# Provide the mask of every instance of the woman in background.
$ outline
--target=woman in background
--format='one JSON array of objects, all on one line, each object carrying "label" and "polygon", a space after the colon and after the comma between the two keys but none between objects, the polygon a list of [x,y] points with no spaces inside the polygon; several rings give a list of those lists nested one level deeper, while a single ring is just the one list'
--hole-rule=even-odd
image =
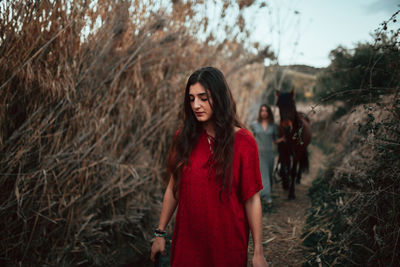
[{"label": "woman in background", "polygon": [[264,104],[260,106],[257,122],[255,120],[251,125],[251,130],[256,139],[259,153],[260,167],[263,185],[264,189],[260,192],[260,196],[265,199],[267,203],[272,203],[271,191],[272,187],[272,177],[274,165],[274,152],[273,143],[278,143],[284,141],[283,137],[278,139],[278,128],[274,121],[274,117],[271,109],[268,105]]}]

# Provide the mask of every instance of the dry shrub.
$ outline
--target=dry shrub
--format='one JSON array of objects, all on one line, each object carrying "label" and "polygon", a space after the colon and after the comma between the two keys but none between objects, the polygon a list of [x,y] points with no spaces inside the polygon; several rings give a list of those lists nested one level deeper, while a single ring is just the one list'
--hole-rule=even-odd
[{"label": "dry shrub", "polygon": [[250,88],[259,88],[263,85],[254,81],[261,80],[265,52],[255,56],[243,50],[243,45],[232,39],[216,45],[201,43],[190,34],[205,25],[189,23],[195,13],[194,4],[175,1],[170,13],[138,1],[64,1],[14,1],[2,3],[0,29],[0,136],[1,156],[0,233],[1,261],[6,264],[37,265],[119,265],[148,257],[149,241],[159,213],[162,191],[162,178],[164,174],[164,159],[171,137],[177,127],[184,87],[189,74],[201,66],[212,65],[219,67],[226,73],[239,104],[239,113],[245,117]]},{"label": "dry shrub", "polygon": [[399,247],[400,227],[398,223],[400,219],[400,209],[398,204],[400,200],[400,156],[400,105],[399,90],[395,95],[384,97],[379,103],[359,106],[339,120],[329,125],[325,133],[325,142],[331,141],[335,144],[336,150],[329,162],[329,166],[326,171],[317,178],[310,191],[313,206],[309,213],[303,235],[306,255],[304,266],[324,266],[329,265],[362,266],[398,266],[400,262]]},{"label": "dry shrub", "polygon": [[[398,26],[396,16],[400,13],[399,9],[389,20],[381,24],[381,28],[376,31],[378,37],[373,48],[395,63],[390,66],[390,72],[384,73],[392,76],[390,87],[383,87],[381,92],[371,92],[375,85],[372,78],[382,70],[377,68],[361,75],[371,78],[366,89],[358,89],[359,94],[340,95],[336,99],[348,98],[350,103],[358,103],[362,94],[370,94],[370,100],[361,105],[353,107],[349,110],[342,108],[332,116],[331,121],[325,131],[320,134],[325,143],[330,143],[336,146],[327,170],[318,177],[310,190],[313,206],[310,210],[303,236],[304,240],[303,244],[307,247],[304,266],[400,266],[400,205],[400,131],[400,89],[399,78],[400,68],[396,60],[400,46],[400,28],[389,33],[387,25]],[[372,57],[369,64],[376,65],[380,62]],[[367,70],[371,65],[360,65]]]}]

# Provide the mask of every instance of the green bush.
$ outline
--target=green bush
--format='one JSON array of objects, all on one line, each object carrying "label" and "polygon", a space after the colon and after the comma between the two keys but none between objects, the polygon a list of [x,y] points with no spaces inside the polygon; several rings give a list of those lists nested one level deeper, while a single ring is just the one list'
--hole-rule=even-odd
[{"label": "green bush", "polygon": [[[397,43],[395,38],[389,38],[385,36],[384,41],[385,46],[379,46],[368,43],[359,43],[356,48],[352,50],[340,46],[330,52],[331,64],[317,76],[316,95],[317,100],[325,102],[330,102],[339,100],[344,101],[346,110],[353,106],[364,103],[375,102],[383,95],[393,93],[393,89],[398,83],[398,78],[400,74],[400,54],[397,46],[392,45]],[[387,45],[391,45],[391,49],[385,49]]]}]

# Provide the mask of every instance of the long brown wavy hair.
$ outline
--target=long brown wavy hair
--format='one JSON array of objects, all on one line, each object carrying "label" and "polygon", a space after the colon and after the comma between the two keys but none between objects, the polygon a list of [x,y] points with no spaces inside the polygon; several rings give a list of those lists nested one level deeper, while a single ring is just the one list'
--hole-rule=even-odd
[{"label": "long brown wavy hair", "polygon": [[176,199],[179,195],[179,188],[181,180],[181,174],[182,168],[188,164],[189,158],[192,151],[198,140],[203,129],[201,123],[197,121],[194,113],[191,107],[189,95],[190,86],[199,83],[203,86],[206,91],[207,97],[211,93],[212,103],[209,102],[214,113],[211,118],[215,133],[215,138],[210,168],[215,168],[216,178],[221,186],[221,192],[230,192],[232,177],[233,148],[235,132],[234,127],[244,128],[238,119],[236,112],[236,105],[228,85],[221,71],[213,67],[204,67],[192,73],[189,78],[185,89],[183,111],[183,125],[178,131],[171,146],[168,158],[167,166],[169,177],[173,176],[174,182],[174,187],[173,191]]}]

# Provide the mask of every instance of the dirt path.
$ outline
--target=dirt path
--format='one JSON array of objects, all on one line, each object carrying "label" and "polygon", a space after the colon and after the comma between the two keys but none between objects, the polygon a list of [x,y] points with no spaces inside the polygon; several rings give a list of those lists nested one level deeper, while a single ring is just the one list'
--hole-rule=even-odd
[{"label": "dirt path", "polygon": [[[282,189],[281,184],[274,185],[273,190],[273,205],[267,212],[263,212],[263,232],[264,254],[270,267],[277,266],[301,266],[302,258],[303,253],[301,249],[301,242],[300,238],[302,229],[306,219],[306,211],[311,205],[308,195],[308,191],[319,170],[322,166],[325,156],[317,146],[310,145],[309,149],[310,153],[310,170],[308,174],[304,174],[300,185],[296,185],[296,200],[292,201],[287,201],[287,192]],[[252,245],[249,245],[249,260],[251,259],[252,251]]]}]

